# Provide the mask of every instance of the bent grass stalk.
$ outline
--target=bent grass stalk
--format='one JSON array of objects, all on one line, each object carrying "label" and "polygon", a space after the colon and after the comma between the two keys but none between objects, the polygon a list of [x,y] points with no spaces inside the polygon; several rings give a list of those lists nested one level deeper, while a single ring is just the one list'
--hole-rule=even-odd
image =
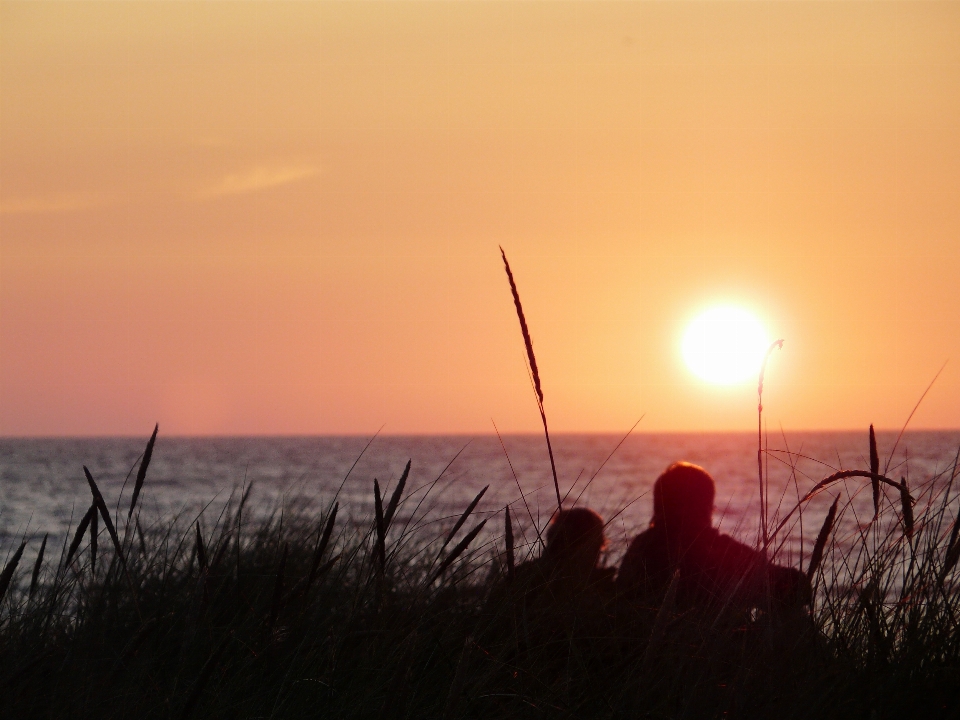
[{"label": "bent grass stalk", "polygon": [[774,539],[786,525],[794,513],[798,510],[807,502],[817,495],[830,485],[838,481],[856,477],[861,477],[877,481],[900,490],[900,484],[882,475],[877,475],[865,470],[846,470],[836,472],[819,482],[805,494],[803,498],[786,514],[770,535],[770,539]]}]

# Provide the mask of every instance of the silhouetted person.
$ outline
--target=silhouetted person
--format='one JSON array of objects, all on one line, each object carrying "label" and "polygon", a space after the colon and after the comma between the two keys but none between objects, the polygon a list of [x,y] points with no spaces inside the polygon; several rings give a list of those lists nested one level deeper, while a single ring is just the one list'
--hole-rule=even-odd
[{"label": "silhouetted person", "polygon": [[[614,569],[597,566],[605,544],[603,519],[595,512],[583,507],[557,512],[544,532],[545,545],[541,556],[518,565],[511,578],[502,577],[492,590],[486,604],[484,628],[479,641],[504,669],[523,667],[538,678],[537,682],[552,683],[563,677],[568,685],[575,667],[569,658],[577,658],[576,665],[582,671],[585,666],[604,667],[606,645],[599,639],[610,636],[607,604],[615,599]],[[521,682],[514,671],[509,683]]]},{"label": "silhouetted person", "polygon": [[606,544],[603,521],[600,515],[588,508],[574,508],[557,512],[546,529],[544,550],[540,558],[525,562],[516,567],[511,585],[515,586],[516,591],[524,594],[548,592],[553,593],[578,593],[589,589],[597,590],[606,585],[612,585],[614,572],[612,568],[598,568],[600,555]]},{"label": "silhouetted person", "polygon": [[723,534],[712,526],[715,487],[713,478],[701,467],[685,462],[678,462],[671,465],[655,482],[653,495],[654,511],[651,526],[632,541],[623,559],[617,579],[618,591],[627,596],[662,594],[672,581],[675,571],[679,571],[676,598],[681,604],[703,604],[730,605],[735,608],[765,607],[769,598],[770,607],[777,609],[798,608],[810,602],[811,588],[806,576],[796,569],[774,565],[766,561],[761,553]]}]

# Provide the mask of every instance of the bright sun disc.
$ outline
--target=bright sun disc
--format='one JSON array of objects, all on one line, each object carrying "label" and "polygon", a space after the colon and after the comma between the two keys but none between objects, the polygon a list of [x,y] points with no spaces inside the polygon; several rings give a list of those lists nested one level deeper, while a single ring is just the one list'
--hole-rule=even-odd
[{"label": "bright sun disc", "polygon": [[698,316],[688,326],[682,341],[682,354],[687,365],[692,372],[705,381],[716,384],[734,384],[756,376],[769,342],[763,326],[755,316],[747,311],[736,307],[724,306],[709,309]]}]

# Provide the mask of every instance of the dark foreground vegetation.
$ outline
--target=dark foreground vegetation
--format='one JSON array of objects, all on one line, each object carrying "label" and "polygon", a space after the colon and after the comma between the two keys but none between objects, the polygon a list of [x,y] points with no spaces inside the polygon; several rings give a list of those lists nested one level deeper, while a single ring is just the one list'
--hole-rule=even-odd
[{"label": "dark foreground vegetation", "polygon": [[[878,515],[858,522],[858,537],[841,552],[834,529],[854,504],[834,504],[806,569],[817,591],[811,617],[752,609],[681,607],[667,594],[630,600],[586,586],[575,592],[526,595],[511,579],[522,561],[541,552],[535,528],[479,501],[458,518],[431,518],[423,501],[433,487],[405,488],[406,474],[384,495],[374,487],[372,519],[361,523],[337,514],[336,502],[313,511],[308,503],[292,502],[269,518],[250,518],[249,489],[236,495],[216,517],[183,518],[143,527],[137,500],[145,478],[152,441],[135,482],[132,502],[115,512],[88,474],[93,505],[58,552],[47,546],[36,563],[20,564],[22,549],[11,548],[0,582],[0,715],[21,718],[538,718],[833,718],[956,717],[960,707],[960,584],[955,574],[960,550],[952,470],[911,492],[868,471],[827,480],[817,492],[857,482],[875,486]],[[511,511],[524,518],[522,500]],[[776,555],[775,532],[767,550]]]}]

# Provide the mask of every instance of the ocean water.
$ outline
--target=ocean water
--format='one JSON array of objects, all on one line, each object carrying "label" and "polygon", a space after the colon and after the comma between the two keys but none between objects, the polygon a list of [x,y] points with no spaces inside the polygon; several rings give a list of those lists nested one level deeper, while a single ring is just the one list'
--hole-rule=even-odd
[{"label": "ocean water", "polygon": [[[144,519],[156,523],[172,517],[212,524],[228,499],[242,486],[253,485],[249,508],[262,516],[282,506],[309,512],[338,498],[342,517],[365,523],[373,514],[373,480],[377,477],[388,495],[409,458],[413,467],[398,519],[405,523],[413,514],[422,531],[434,538],[445,530],[482,487],[490,485],[476,512],[479,517],[502,518],[503,507],[510,505],[520,536],[530,537],[532,524],[544,525],[557,503],[544,439],[537,435],[484,436],[304,437],[183,438],[159,436],[142,495]],[[568,504],[592,506],[608,520],[609,562],[615,562],[631,537],[650,523],[653,482],[668,464],[682,458],[709,469],[717,484],[715,521],[722,530],[751,544],[756,540],[759,518],[756,434],[648,434],[638,433],[625,438],[613,435],[557,435],[553,439],[560,489]],[[125,518],[137,462],[147,438],[69,439],[0,439],[0,556],[8,555],[23,536],[34,550],[47,532],[55,549],[89,506],[91,496],[81,467],[88,466],[110,506]],[[769,479],[771,512],[792,508],[799,495],[836,470],[868,468],[868,433],[806,432],[766,440],[765,462]],[[889,463],[889,477],[906,477],[922,513],[923,504],[939,497],[951,476],[960,443],[960,432],[906,432],[893,451],[897,433],[878,434],[882,470]],[[835,486],[806,505],[801,524],[790,524],[785,532],[784,554],[792,560],[807,552],[836,493],[853,502],[837,531],[838,542],[852,541],[859,521],[871,516],[870,482],[855,478]],[[502,521],[489,522],[487,542],[494,542],[502,529]],[[891,504],[900,502],[896,491],[886,493]],[[956,500],[947,515],[955,515]]]}]

